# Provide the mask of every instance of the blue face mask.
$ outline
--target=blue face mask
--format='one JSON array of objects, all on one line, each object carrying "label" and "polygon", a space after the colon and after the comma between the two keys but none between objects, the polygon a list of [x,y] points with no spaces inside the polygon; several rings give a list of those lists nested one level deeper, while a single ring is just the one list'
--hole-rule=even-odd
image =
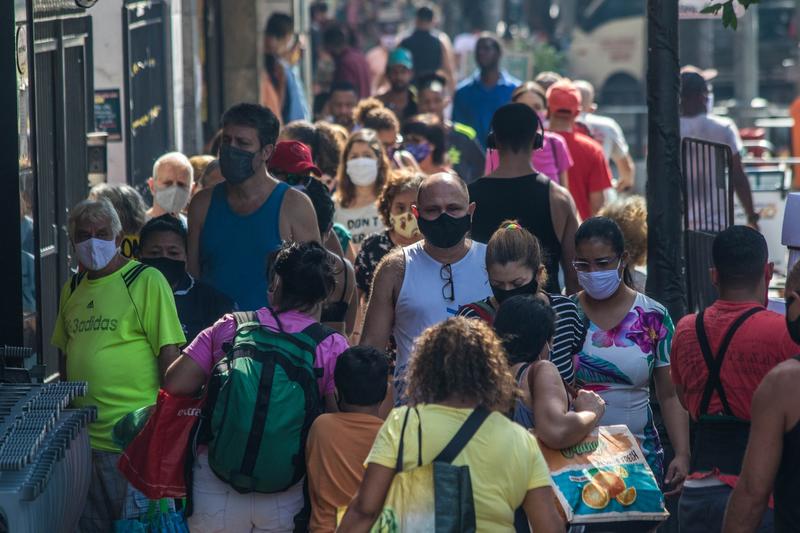
[{"label": "blue face mask", "polygon": [[426,142],[420,143],[413,143],[409,142],[404,144],[404,149],[410,153],[418,163],[422,161],[431,153],[432,149],[430,144]]},{"label": "blue face mask", "polygon": [[590,297],[595,300],[605,300],[614,295],[621,283],[622,277],[618,270],[621,265],[621,259],[616,269],[591,272],[577,272],[579,283]]}]

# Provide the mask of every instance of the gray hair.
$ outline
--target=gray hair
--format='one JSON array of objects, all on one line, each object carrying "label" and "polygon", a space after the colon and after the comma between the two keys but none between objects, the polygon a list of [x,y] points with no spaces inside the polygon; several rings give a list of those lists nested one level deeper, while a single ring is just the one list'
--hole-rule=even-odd
[{"label": "gray hair", "polygon": [[90,192],[88,198],[92,200],[108,199],[114,207],[121,222],[124,233],[132,235],[138,234],[146,221],[146,214],[147,206],[138,191],[132,187],[126,184],[110,184],[102,183],[93,187]]},{"label": "gray hair", "polygon": [[97,200],[86,199],[82,201],[70,210],[68,221],[68,228],[70,239],[74,244],[76,229],[79,222],[86,220],[93,222],[104,222],[110,225],[114,238],[120,235],[122,231],[122,225],[119,217],[112,203],[107,198],[101,198]]},{"label": "gray hair", "polygon": [[194,180],[194,170],[188,157],[179,152],[169,152],[159,157],[154,163],[152,171],[152,178],[157,181],[158,170],[161,165],[165,163],[170,163],[184,168],[188,175],[190,187]]}]

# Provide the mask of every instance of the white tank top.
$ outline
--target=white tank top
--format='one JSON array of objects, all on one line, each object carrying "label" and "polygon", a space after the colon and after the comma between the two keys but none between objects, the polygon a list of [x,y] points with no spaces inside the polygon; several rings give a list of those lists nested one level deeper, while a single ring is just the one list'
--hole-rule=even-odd
[{"label": "white tank top", "polygon": [[456,315],[460,306],[487,298],[492,294],[485,265],[486,245],[473,241],[469,252],[459,261],[451,265],[455,301],[444,298],[443,291],[446,281],[442,276],[442,264],[431,257],[423,248],[424,241],[420,241],[403,249],[405,264],[404,278],[395,309],[395,321],[393,331],[397,344],[397,368],[407,365],[415,340],[425,329]]}]

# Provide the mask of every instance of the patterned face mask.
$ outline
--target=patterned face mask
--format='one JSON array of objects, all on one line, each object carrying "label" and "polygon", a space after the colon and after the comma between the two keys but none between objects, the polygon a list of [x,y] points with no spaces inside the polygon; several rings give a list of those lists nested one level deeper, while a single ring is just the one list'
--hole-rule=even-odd
[{"label": "patterned face mask", "polygon": [[419,239],[421,236],[418,226],[416,217],[409,211],[408,211],[398,215],[390,215],[390,223],[393,230],[399,235],[407,239]]}]

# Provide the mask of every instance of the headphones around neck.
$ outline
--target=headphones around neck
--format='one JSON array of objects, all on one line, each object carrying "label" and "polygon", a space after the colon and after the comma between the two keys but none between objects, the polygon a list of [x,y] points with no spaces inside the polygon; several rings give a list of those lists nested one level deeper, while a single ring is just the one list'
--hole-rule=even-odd
[{"label": "headphones around neck", "polygon": [[[544,138],[544,126],[541,120],[540,121],[537,116],[537,130],[533,140],[533,151],[538,150],[543,148]],[[487,137],[487,148],[495,150],[497,149],[496,138],[493,128],[491,128]]]}]

